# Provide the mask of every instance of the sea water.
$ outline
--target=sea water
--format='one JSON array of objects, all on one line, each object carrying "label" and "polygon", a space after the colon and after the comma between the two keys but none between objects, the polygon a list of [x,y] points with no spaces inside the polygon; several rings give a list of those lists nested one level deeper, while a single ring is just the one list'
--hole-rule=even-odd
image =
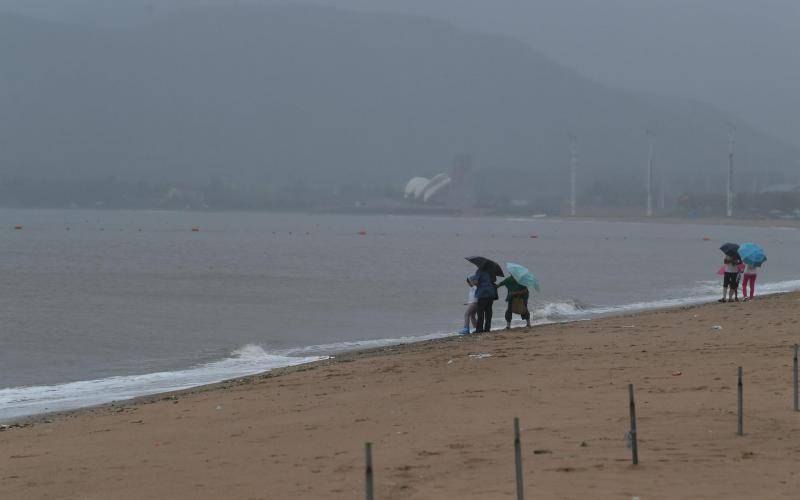
[{"label": "sea water", "polygon": [[[727,241],[760,243],[770,257],[757,281],[757,294],[800,289],[800,269],[795,264],[800,232],[795,229],[560,220],[556,219],[325,215],[135,211],[2,210],[0,222],[0,420],[49,411],[61,410],[193,386],[328,357],[343,351],[451,335],[460,328],[467,291],[465,279],[475,268],[463,258],[474,254],[527,266],[539,277],[543,290],[529,304],[537,324],[715,300],[721,293],[718,271],[722,257],[717,247]],[[504,302],[495,303],[496,325],[503,325]]]}]

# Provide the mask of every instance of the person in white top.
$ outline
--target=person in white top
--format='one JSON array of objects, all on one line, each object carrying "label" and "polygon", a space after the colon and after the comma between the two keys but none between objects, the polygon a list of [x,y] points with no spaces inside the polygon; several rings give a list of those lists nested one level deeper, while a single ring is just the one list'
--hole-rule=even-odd
[{"label": "person in white top", "polygon": [[470,333],[470,323],[473,328],[477,328],[477,309],[478,301],[476,297],[476,289],[475,284],[468,277],[466,281],[470,288],[468,296],[467,308],[464,314],[464,327],[459,333],[463,335]]},{"label": "person in white top", "polygon": [[737,256],[730,256],[726,255],[723,262],[724,268],[723,295],[719,302],[738,302],[739,268],[741,261]]},{"label": "person in white top", "polygon": [[[743,300],[747,301],[753,298],[754,294],[755,282],[759,271],[759,267],[747,264],[744,271],[742,284]],[[748,297],[747,288],[749,282],[750,288],[750,292]]]}]

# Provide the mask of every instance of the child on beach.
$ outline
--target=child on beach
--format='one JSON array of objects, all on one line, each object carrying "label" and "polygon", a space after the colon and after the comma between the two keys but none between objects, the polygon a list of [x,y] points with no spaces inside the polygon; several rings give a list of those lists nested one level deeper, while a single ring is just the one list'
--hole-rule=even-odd
[{"label": "child on beach", "polygon": [[465,335],[470,333],[470,324],[477,329],[477,311],[478,301],[476,297],[476,292],[475,283],[468,277],[466,281],[470,288],[468,297],[467,308],[464,314],[464,325],[463,329],[459,331],[459,334]]},{"label": "child on beach", "polygon": [[[754,295],[754,291],[755,283],[759,268],[756,266],[752,266],[749,264],[747,264],[744,269],[742,286],[743,300],[746,301],[753,299]],[[750,287],[749,297],[747,292],[748,282]]]}]

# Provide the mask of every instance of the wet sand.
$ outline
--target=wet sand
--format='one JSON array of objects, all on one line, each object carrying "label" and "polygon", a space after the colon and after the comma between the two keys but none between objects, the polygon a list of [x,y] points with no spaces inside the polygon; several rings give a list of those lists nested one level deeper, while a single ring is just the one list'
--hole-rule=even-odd
[{"label": "wet sand", "polygon": [[[0,498],[139,499],[220,499],[363,498],[364,441],[374,442],[376,499],[471,499],[515,498],[512,419],[521,418],[525,488],[529,498],[598,499],[797,498],[800,487],[800,414],[792,411],[791,383],[792,345],[800,340],[800,294],[785,294],[742,304],[716,304],[429,342],[341,356],[337,359],[183,392],[55,416],[0,432]],[[635,383],[639,418],[640,466],[632,467],[624,436],[629,427],[627,383]],[[745,436],[736,436],[736,367],[745,367]]]}]

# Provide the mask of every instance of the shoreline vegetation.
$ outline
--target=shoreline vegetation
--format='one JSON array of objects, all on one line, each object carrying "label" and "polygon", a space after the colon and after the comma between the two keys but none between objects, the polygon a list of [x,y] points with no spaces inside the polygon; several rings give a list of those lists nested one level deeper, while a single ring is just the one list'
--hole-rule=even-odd
[{"label": "shoreline vegetation", "polygon": [[[341,354],[332,359],[186,390],[91,408],[24,419],[0,432],[0,498],[360,498],[363,494],[363,445],[373,442],[376,498],[510,498],[514,493],[513,417],[520,417],[525,488],[532,497],[559,498],[790,498],[800,485],[794,439],[800,432],[800,415],[792,410],[791,373],[793,345],[800,341],[800,292],[765,296],[744,304],[709,304],[415,343]],[[632,467],[624,436],[628,429],[627,384],[636,385],[640,465]],[[744,367],[744,436],[737,436],[736,389],[738,366]]]}]

